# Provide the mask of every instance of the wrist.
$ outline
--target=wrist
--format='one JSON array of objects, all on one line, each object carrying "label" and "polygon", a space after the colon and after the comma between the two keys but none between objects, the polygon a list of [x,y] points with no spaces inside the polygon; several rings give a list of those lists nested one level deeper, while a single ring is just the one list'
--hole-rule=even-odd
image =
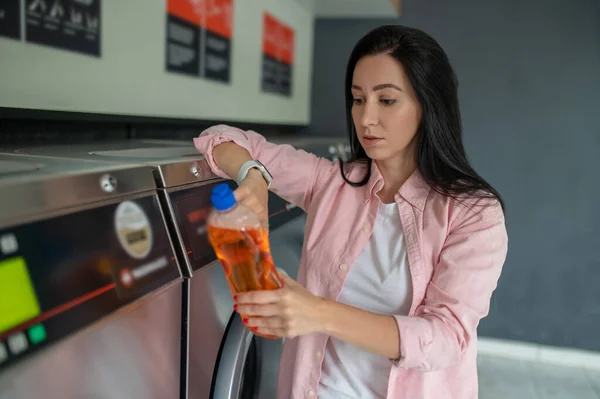
[{"label": "wrist", "polygon": [[331,335],[333,330],[333,319],[331,316],[334,312],[334,308],[337,302],[324,298],[320,297],[319,300],[320,300],[319,304],[316,308],[317,317],[317,321],[319,328],[319,332],[324,334]]},{"label": "wrist", "polygon": [[261,172],[257,169],[252,169],[250,170],[249,170],[247,175],[244,181],[249,180],[253,182],[259,183],[265,187],[266,188],[268,188],[268,184]]}]

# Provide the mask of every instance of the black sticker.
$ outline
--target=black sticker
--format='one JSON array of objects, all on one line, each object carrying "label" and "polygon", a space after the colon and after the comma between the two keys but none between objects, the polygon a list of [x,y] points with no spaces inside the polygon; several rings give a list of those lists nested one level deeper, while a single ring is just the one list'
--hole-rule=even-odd
[{"label": "black sticker", "polygon": [[21,37],[21,9],[19,0],[3,0],[0,4],[0,36],[6,37],[19,40]]},{"label": "black sticker", "polygon": [[25,8],[26,40],[30,42],[99,57],[101,53],[100,48],[101,27],[100,0],[26,0]]},{"label": "black sticker", "polygon": [[175,16],[167,15],[167,37],[166,60],[166,69],[171,72],[179,72],[195,76],[199,76],[199,64],[200,32],[198,27]]},{"label": "black sticker", "polygon": [[291,83],[292,75],[292,66],[267,55],[263,53],[262,74],[262,92],[275,93],[287,96],[292,96],[292,87]]},{"label": "black sticker", "polygon": [[230,40],[219,35],[206,30],[206,37],[204,69],[205,77],[214,80],[225,82],[229,82],[230,78]]}]

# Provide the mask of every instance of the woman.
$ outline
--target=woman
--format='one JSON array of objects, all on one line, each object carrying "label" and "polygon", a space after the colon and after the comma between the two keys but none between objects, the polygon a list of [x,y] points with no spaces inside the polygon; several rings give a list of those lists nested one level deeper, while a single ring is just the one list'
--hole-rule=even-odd
[{"label": "woman", "polygon": [[268,186],[280,196],[304,209],[308,216],[298,283],[286,277],[283,290],[244,293],[237,297],[236,311],[253,316],[243,321],[257,331],[286,338],[280,369],[278,397],[282,399],[311,397],[340,398],[474,399],[478,397],[476,360],[477,348],[477,324],[488,313],[490,298],[496,286],[508,248],[501,196],[469,166],[463,146],[457,92],[457,81],[445,53],[434,39],[418,30],[400,26],[384,26],[370,32],[358,42],[349,59],[345,83],[347,118],[352,154],[351,162],[336,164],[285,145],[273,145],[256,133],[221,125],[206,129],[194,143],[205,156],[213,171],[223,177],[235,178],[255,160],[262,162],[273,178],[256,164],[239,183],[235,196],[266,220]]}]

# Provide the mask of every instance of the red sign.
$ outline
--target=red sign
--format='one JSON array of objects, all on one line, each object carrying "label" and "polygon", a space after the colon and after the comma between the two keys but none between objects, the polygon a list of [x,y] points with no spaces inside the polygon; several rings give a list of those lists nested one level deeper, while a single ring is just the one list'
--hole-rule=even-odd
[{"label": "red sign", "polygon": [[281,44],[282,58],[281,60],[289,65],[292,65],[294,61],[294,30],[286,25],[281,25],[282,35],[282,46]]},{"label": "red sign", "polygon": [[200,26],[227,39],[231,39],[233,28],[233,0],[168,0],[167,5],[167,9],[168,13],[195,25]]},{"label": "red sign", "polygon": [[233,20],[233,0],[204,0],[206,7],[206,23],[205,28],[223,37],[230,39],[232,36],[233,26],[232,28]]},{"label": "red sign", "polygon": [[195,25],[201,25],[201,17],[203,6],[203,0],[199,1],[183,0],[168,0],[167,5],[167,9],[168,13],[172,15],[182,19]]},{"label": "red sign", "polygon": [[270,14],[265,12],[264,14],[263,31],[263,52],[264,54],[283,62],[289,65],[293,64],[294,58],[294,50],[295,32],[290,26],[280,21]]}]

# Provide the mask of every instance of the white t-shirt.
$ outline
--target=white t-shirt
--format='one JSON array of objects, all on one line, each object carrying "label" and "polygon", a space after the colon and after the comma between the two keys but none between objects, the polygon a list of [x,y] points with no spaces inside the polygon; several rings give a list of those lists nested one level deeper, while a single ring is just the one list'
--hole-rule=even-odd
[{"label": "white t-shirt", "polygon": [[[406,246],[397,204],[380,204],[372,235],[368,243],[351,268],[338,299],[339,302],[377,313],[393,315],[408,315],[412,301],[412,284],[408,267]],[[319,399],[370,399],[386,397],[391,364],[387,357],[371,353],[353,345],[330,337],[325,349],[318,395]]]}]

